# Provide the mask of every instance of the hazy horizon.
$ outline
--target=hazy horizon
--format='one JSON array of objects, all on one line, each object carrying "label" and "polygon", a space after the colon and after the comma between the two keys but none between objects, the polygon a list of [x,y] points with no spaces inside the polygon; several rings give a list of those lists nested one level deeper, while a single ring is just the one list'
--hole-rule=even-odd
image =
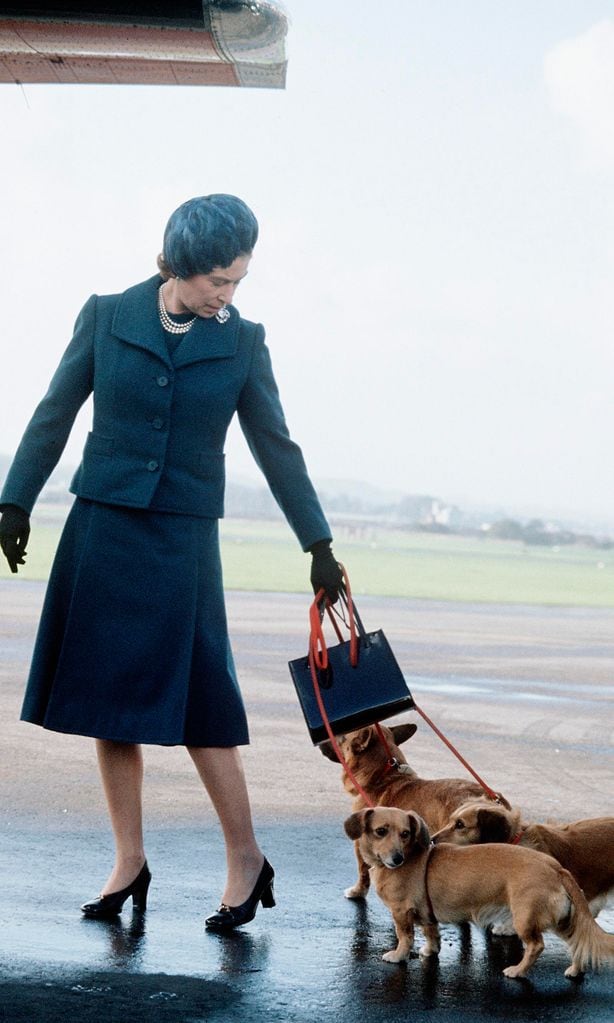
[{"label": "hazy horizon", "polygon": [[[4,152],[0,173],[5,294],[3,359],[0,380],[0,448],[11,454],[68,341],[78,311],[91,293],[117,292],[153,274],[163,228],[170,211],[191,195],[227,190],[247,199],[261,222],[261,240],[235,302],[244,316],[264,323],[291,432],[302,447],[313,478],[361,480],[385,490],[433,494],[453,504],[491,507],[613,525],[614,493],[609,444],[614,432],[612,320],[614,312],[614,14],[607,0],[519,0],[513,5],[389,0],[374,17],[372,3],[287,2],[291,17],[287,91],[107,86],[0,86]],[[228,474],[257,477],[258,472],[235,423],[228,442]],[[77,463],[89,423],[86,407],[66,449],[65,462]]]},{"label": "hazy horizon", "polygon": [[[614,515],[602,517],[556,508],[539,506],[531,503],[517,504],[510,502],[504,504],[479,500],[469,494],[456,498],[443,493],[417,492],[378,485],[364,479],[353,479],[342,477],[319,477],[312,474],[314,485],[320,494],[333,493],[337,495],[343,491],[350,497],[361,497],[368,501],[394,502],[406,497],[418,497],[427,496],[440,501],[449,506],[456,507],[468,516],[482,514],[491,521],[511,518],[526,521],[534,518],[580,532],[591,531],[602,535],[614,533]],[[253,462],[253,467],[247,466],[248,471],[235,471],[231,469],[227,474],[227,483],[266,489],[266,480]],[[62,459],[58,465],[57,471],[72,475],[79,462]],[[11,455],[6,452],[0,452],[0,486],[3,480],[2,461],[10,463]],[[67,489],[66,494],[67,503],[72,500],[72,496]]]}]

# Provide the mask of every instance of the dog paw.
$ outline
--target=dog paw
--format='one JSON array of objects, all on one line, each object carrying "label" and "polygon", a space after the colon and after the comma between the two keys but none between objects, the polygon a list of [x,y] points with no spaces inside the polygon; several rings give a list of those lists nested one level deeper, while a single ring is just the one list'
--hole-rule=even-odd
[{"label": "dog paw", "polygon": [[344,891],[344,896],[346,899],[355,900],[362,899],[366,898],[368,892],[368,888],[364,888],[360,886],[356,885],[348,888]]},{"label": "dog paw", "polygon": [[510,966],[506,968],[502,971],[505,976],[509,978],[514,979],[522,978],[524,975],[524,971],[521,970],[519,965],[515,966]]},{"label": "dog paw", "polygon": [[572,963],[565,971],[564,975],[568,978],[576,978],[582,976],[582,970],[576,965]]},{"label": "dog paw", "polygon": [[419,950],[419,957],[425,958],[438,955],[439,951],[439,947],[428,945],[423,945]]},{"label": "dog paw", "polygon": [[516,933],[514,927],[510,924],[505,924],[501,923],[493,926],[491,930],[492,935],[499,936],[514,936]]},{"label": "dog paw", "polygon": [[399,963],[405,961],[408,957],[408,955],[398,952],[398,949],[389,951],[382,956],[383,961],[391,963]]}]

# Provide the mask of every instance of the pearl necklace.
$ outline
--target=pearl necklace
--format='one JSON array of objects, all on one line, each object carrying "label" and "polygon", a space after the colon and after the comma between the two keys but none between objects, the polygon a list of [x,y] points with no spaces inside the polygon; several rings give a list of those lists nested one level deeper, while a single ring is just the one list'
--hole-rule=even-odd
[{"label": "pearl necklace", "polygon": [[190,320],[185,323],[178,323],[172,320],[167,311],[164,302],[162,291],[162,286],[158,290],[158,308],[159,316],[163,329],[174,335],[181,335],[187,333],[198,317],[196,315]]}]

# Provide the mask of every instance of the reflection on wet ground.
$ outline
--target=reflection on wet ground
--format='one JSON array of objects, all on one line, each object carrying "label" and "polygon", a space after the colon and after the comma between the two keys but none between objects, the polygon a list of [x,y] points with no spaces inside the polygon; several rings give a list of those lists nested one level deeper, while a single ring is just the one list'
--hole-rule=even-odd
[{"label": "reflection on wet ground", "polygon": [[80,923],[83,928],[98,928],[100,934],[104,934],[104,940],[108,941],[108,952],[104,957],[109,967],[125,969],[135,973],[140,969],[145,949],[146,921],[146,914],[126,912],[125,916],[120,916],[114,920],[98,921],[88,918],[82,918]]},{"label": "reflection on wet ground", "polygon": [[[226,937],[205,933],[202,918],[215,902],[223,880],[222,849],[213,829],[161,828],[149,836],[149,856],[154,876],[147,916],[133,915],[129,908],[114,922],[81,919],[77,905],[96,888],[110,851],[97,835],[93,843],[86,832],[36,834],[32,827],[11,827],[12,841],[1,850],[0,873],[5,913],[0,942],[3,951],[2,1000],[9,1021],[34,1020],[56,1023],[73,1015],[78,1021],[144,1019],[195,1021],[217,1019],[312,1021],[324,1013],[367,1023],[405,1021],[409,1013],[428,1012],[428,1020],[474,1020],[613,1021],[614,973],[588,976],[580,983],[565,980],[566,946],[551,936],[528,981],[515,982],[502,977],[502,968],[520,957],[517,939],[491,937],[471,926],[443,926],[441,956],[424,961],[416,955],[407,965],[395,966],[382,962],[381,954],[395,943],[390,915],[372,892],[365,902],[347,902],[341,893],[354,871],[353,851],[337,824],[291,823],[261,828],[264,844],[277,869],[277,909],[259,912],[253,924]],[[35,846],[41,877],[26,876],[30,850]],[[614,931],[614,910],[601,916],[602,927]]]}]

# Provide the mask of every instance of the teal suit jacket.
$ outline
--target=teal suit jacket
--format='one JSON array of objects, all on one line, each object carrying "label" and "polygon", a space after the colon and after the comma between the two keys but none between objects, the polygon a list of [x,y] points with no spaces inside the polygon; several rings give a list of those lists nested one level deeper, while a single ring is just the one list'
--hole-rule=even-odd
[{"label": "teal suit jacket", "polygon": [[229,306],[230,318],[225,324],[199,317],[171,357],[157,313],[157,290],[162,281],[158,275],[117,295],[91,297],[80,312],[71,341],[24,434],[0,496],[0,502],[18,505],[29,513],[63,450],[78,411],[93,390],[94,408],[92,428],[70,490],[79,497],[112,504],[218,518],[223,515],[225,438],[232,417],[236,411],[247,442],[275,497],[304,550],[332,534],[308,475],[300,448],[290,438],[264,338],[264,328],[241,318],[236,308]]}]

